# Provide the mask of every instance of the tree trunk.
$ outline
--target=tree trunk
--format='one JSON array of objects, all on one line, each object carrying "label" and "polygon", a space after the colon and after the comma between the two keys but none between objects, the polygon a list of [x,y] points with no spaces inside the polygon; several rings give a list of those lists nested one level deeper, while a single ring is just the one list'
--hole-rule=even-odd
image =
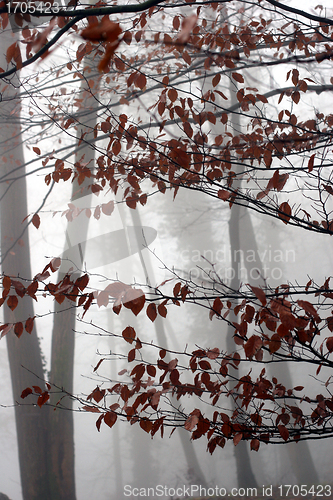
[{"label": "tree trunk", "polygon": [[[241,246],[245,256],[248,249],[256,258],[250,262],[245,258],[245,266],[247,269],[248,281],[251,285],[260,286],[264,286],[265,272],[270,274],[268,283],[273,290],[283,282],[283,278],[278,280],[273,278],[271,272],[271,265],[264,266],[259,257],[258,246],[256,240],[251,218],[247,208],[242,206],[240,219],[241,223],[241,229],[240,233],[242,242]],[[283,458],[288,456],[292,469],[293,474],[294,472],[298,484],[318,484],[319,479],[314,462],[311,455],[309,444],[307,441],[301,441],[297,443],[289,443],[285,445],[281,451]],[[288,363],[277,363],[272,370],[280,383],[291,389],[293,385],[292,379],[292,375],[289,368]],[[281,249],[277,237],[278,230],[275,226],[267,238],[275,251]],[[255,275],[253,271],[257,268],[262,279],[255,281]],[[266,228],[266,234],[268,233]]]},{"label": "tree trunk", "polygon": [[[15,409],[15,414],[23,500],[44,500],[49,497],[46,461],[47,448],[46,443],[48,428],[48,413],[47,409],[32,405],[30,400],[26,403],[20,397],[22,390],[33,385],[39,386],[44,390],[44,376],[40,348],[35,327],[30,335],[25,330],[21,338],[17,338],[12,329],[6,336],[14,402],[18,403]],[[22,223],[28,212],[24,160],[20,123],[20,100],[18,91],[12,86],[3,92],[1,83],[0,91],[3,97],[1,105],[0,130],[0,156],[2,160],[0,192],[1,200],[1,251],[2,273],[13,278],[20,276],[24,285],[28,287],[31,276],[29,236]],[[3,305],[4,322],[11,324],[34,317],[32,298],[19,299],[19,305],[12,312],[6,304]],[[6,34],[2,32],[2,51],[14,42],[9,33],[6,41]],[[19,86],[19,75],[17,74],[12,82],[15,86]],[[16,180],[6,182],[6,176]],[[0,61],[0,66],[5,67],[7,63]]]},{"label": "tree trunk", "polygon": [[[237,291],[240,286],[240,278],[239,280],[241,266],[240,255],[240,233],[239,229],[240,215],[240,206],[236,205],[232,205],[229,223],[229,231],[230,247],[232,259],[232,278],[230,286],[231,289]],[[257,483],[252,468],[248,448],[248,443],[241,441],[235,448],[235,453],[238,487],[257,487]],[[233,339],[235,328],[229,324],[227,336],[227,350],[229,354],[234,351],[235,345]],[[237,321],[232,311],[228,318],[230,322]],[[235,410],[235,405],[232,405],[232,409]]]},{"label": "tree trunk", "polygon": [[[238,291],[240,287],[241,266],[240,253],[241,248],[240,233],[240,228],[241,206],[234,204],[231,208],[231,212],[229,220],[229,235],[231,255],[231,266],[233,271],[233,275],[230,286],[232,290]],[[257,482],[251,464],[248,443],[241,441],[235,448],[235,455],[237,470],[238,487],[257,487]],[[235,328],[229,324],[227,338],[227,346],[228,352],[233,352],[235,345],[233,339]],[[241,128],[240,118],[238,114],[232,114],[231,119],[231,125],[235,133],[240,132]],[[233,185],[233,189],[237,189],[238,185],[241,184],[241,166],[235,167],[235,172],[238,177]],[[237,103],[235,94],[230,84],[231,105]],[[229,317],[230,322],[236,321],[236,317],[232,313]]]},{"label": "tree trunk", "polygon": [[[59,406],[52,414],[50,438],[50,447],[52,451],[49,455],[50,468],[54,471],[50,486],[51,493],[50,500],[76,500],[75,483],[75,457],[74,434],[74,421],[72,399],[65,394],[73,394],[75,339],[76,308],[68,298],[61,304],[55,303],[55,313],[52,338],[51,371],[50,383],[60,389],[59,392],[54,393],[50,399],[50,404]],[[73,266],[78,270],[71,275],[73,282],[80,276],[88,230],[89,219],[83,214],[68,223],[66,233],[66,242],[70,245],[80,244],[80,251],[76,251],[78,247],[66,251],[67,256],[72,262],[63,259],[58,276],[58,281],[64,278],[69,268]],[[76,153],[74,163],[83,161],[90,169],[94,170],[95,152],[89,143],[89,136],[93,133],[97,120],[97,104],[94,102],[90,109],[86,97],[90,95],[85,93],[86,81],[83,77],[81,83],[80,96],[89,115],[85,119],[84,124],[78,124],[77,131],[77,140],[84,136],[87,145]],[[87,186],[93,183],[92,178],[86,178],[84,182],[79,185],[76,179],[73,183],[71,201],[74,202],[85,196],[84,205],[88,207],[91,203],[91,190],[87,190]],[[88,55],[84,60],[83,68],[91,62]],[[94,91],[98,93],[98,85],[94,85]]]},{"label": "tree trunk", "polygon": [[[179,429],[179,435],[182,447],[185,457],[187,463],[189,476],[191,483],[199,484],[203,487],[207,487],[206,479],[196,455],[196,452],[189,438],[188,432],[184,429]],[[168,340],[164,320],[158,315],[154,322],[154,326],[158,343],[167,349],[168,347]],[[139,250],[140,261],[148,284],[155,283],[154,271],[151,263],[149,254],[146,256],[143,255],[142,250]],[[138,246],[141,238],[140,228],[142,227],[141,218],[138,209],[130,212],[135,229],[138,243]]]}]

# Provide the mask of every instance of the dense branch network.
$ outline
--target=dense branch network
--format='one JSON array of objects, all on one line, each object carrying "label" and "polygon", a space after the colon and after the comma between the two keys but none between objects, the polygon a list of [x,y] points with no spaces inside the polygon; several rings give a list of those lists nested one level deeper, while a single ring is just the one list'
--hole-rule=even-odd
[{"label": "dense branch network", "polygon": [[[21,116],[27,144],[36,155],[27,165],[32,175],[43,171],[47,191],[74,180],[94,194],[110,189],[115,199],[95,206],[93,211],[72,205],[63,213],[69,220],[92,215],[97,221],[101,215],[111,216],[117,203],[125,204],[131,211],[150,202],[151,197],[171,191],[176,198],[182,189],[200,192],[232,211],[237,206],[315,234],[333,235],[332,195],[332,142],[333,116],[319,98],[332,95],[333,79],[329,75],[333,53],[333,21],[271,0],[254,7],[251,2],[205,2],[169,3],[155,0],[133,5],[104,5],[84,9],[77,5],[57,13],[47,28],[29,28],[30,18],[18,15],[14,22],[22,24],[22,39],[9,46],[1,78],[10,84],[12,75],[21,76],[22,93],[16,97],[26,103]],[[260,443],[275,443],[332,436],[333,399],[327,370],[332,370],[333,335],[332,291],[329,278],[320,286],[310,280],[305,287],[285,283],[276,288],[243,285],[235,290],[217,274],[212,262],[206,285],[170,272],[172,281],[159,287],[110,282],[104,290],[88,289],[89,273],[74,278],[70,273],[54,284],[49,275],[57,270],[61,262],[55,258],[30,283],[4,275],[1,306],[14,310],[25,295],[40,301],[45,294],[60,304],[66,301],[83,318],[90,308],[110,307],[117,316],[124,307],[136,315],[145,313],[150,322],[166,317],[169,309],[193,304],[202,309],[209,320],[232,329],[235,348],[231,353],[216,346],[174,351],[161,345],[143,342],[131,325],[118,334],[89,323],[90,330],[115,337],[131,347],[129,351],[105,355],[95,368],[96,376],[102,362],[125,357],[129,366],[120,380],[100,383],[85,399],[78,398],[83,410],[98,413],[98,430],[103,422],[111,428],[118,418],[137,424],[153,436],[167,426],[184,426],[195,440],[206,435],[210,453],[227,441],[250,440],[252,450],[258,450]],[[310,395],[304,387],[287,387],[266,373],[266,366],[281,363],[305,364],[318,375],[324,373],[319,395]],[[26,322],[1,325],[2,336],[30,334],[35,318],[26,318]],[[22,398],[35,396],[40,407],[48,402],[52,385],[24,389]],[[56,67],[57,53],[48,54],[66,34],[70,34],[66,48],[59,48],[67,63]],[[95,151],[95,165],[72,159],[88,146]],[[41,57],[48,68],[38,73],[38,80],[24,69]],[[14,190],[21,166],[0,180]],[[48,143],[50,137],[66,139],[66,144],[50,150]],[[28,220],[37,229],[43,220],[41,211]],[[95,112],[98,124],[90,129],[84,125]],[[8,17],[3,6],[1,27],[6,30]],[[78,83],[85,85],[84,96],[78,96]],[[180,406],[189,394],[192,406]],[[25,44],[26,53],[23,61],[21,50]],[[243,366],[247,375],[237,372]]]}]

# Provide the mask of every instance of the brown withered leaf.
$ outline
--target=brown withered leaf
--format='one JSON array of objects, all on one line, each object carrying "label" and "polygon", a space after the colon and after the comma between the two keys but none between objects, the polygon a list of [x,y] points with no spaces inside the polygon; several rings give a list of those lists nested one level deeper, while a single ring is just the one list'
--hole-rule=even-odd
[{"label": "brown withered leaf", "polygon": [[117,415],[114,411],[110,411],[104,414],[104,421],[110,428],[114,425],[117,420]]}]

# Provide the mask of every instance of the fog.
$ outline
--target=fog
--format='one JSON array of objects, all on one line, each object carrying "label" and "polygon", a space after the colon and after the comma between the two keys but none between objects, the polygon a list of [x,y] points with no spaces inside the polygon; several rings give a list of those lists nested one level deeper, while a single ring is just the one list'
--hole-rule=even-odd
[{"label": "fog", "polygon": [[[38,146],[42,151],[41,158],[53,152],[50,164],[61,156],[70,167],[82,156],[89,165],[89,154],[93,162],[106,150],[108,139],[93,140],[94,123],[104,117],[103,105],[116,116],[126,112],[134,120],[140,115],[143,124],[149,123],[149,97],[115,105],[108,101],[105,80],[98,84],[99,101],[89,100],[78,80],[70,80],[66,71],[58,75],[59,85],[68,89],[63,101],[59,98],[58,116],[51,120],[50,104],[54,74],[50,68],[59,66],[66,57],[74,54],[79,43],[74,35],[73,44],[59,48],[47,59],[21,71],[20,82],[12,81],[8,91],[2,83],[1,90],[8,98],[0,111],[1,127],[1,156],[9,159],[6,172],[1,179],[2,219],[9,200],[21,181],[27,184],[27,209],[17,201],[13,218],[18,229],[14,235],[2,235],[2,262],[17,251],[10,246],[29,233],[31,277],[41,272],[51,259],[60,256],[63,260],[60,272],[79,271],[90,273],[89,291],[101,291],[114,280],[144,288],[148,284],[155,288],[166,281],[166,288],[181,278],[205,287],[211,284],[215,272],[229,286],[233,278],[233,254],[229,228],[230,210],[228,204],[199,191],[180,189],[176,197],[169,191],[152,195],[147,204],[132,211],[122,200],[126,184],[115,194],[109,188],[95,194],[73,195],[71,181],[46,185],[44,178],[47,167],[42,165],[32,148]],[[198,347],[226,349],[227,326],[216,318],[209,320],[209,310],[195,304],[169,305],[166,318],[152,323],[144,312],[137,316],[123,307],[119,315],[113,314],[111,301],[106,307],[95,305],[84,315],[73,307],[75,347],[73,400],[76,500],[136,498],[139,488],[155,491],[153,498],[169,498],[207,496],[237,487],[235,448],[231,441],[210,455],[205,437],[191,442],[189,432],[178,428],[170,435],[173,427],[166,427],[162,439],[159,432],[152,438],[139,427],[119,418],[111,430],[106,424],[96,429],[97,413],[82,411],[83,403],[96,386],[107,389],[119,381],[129,380],[128,346],[121,337],[122,330],[129,325],[134,327],[141,341],[146,342],[144,359],[156,364],[155,344],[179,353],[190,352]],[[332,273],[333,251],[329,235],[306,231],[243,207],[240,217],[240,266],[238,278],[243,291],[247,285],[276,287],[282,283],[294,283],[303,286],[311,279],[321,285]],[[261,487],[300,483],[301,478],[312,477],[314,463],[319,484],[331,483],[333,452],[330,440],[315,440],[297,444],[261,445],[259,452],[250,452],[251,463],[258,486],[257,496],[268,496]],[[0,343],[0,472],[0,490],[12,500],[23,500],[19,464],[14,408],[16,404],[30,404],[28,400],[13,401],[6,341],[4,337]],[[50,380],[54,299],[39,293],[34,305],[35,322],[43,356],[44,380]],[[324,370],[317,376],[306,365],[290,363],[291,388],[303,384],[314,398],[321,391],[330,373]],[[71,115],[75,105],[67,97],[73,94],[86,100],[87,117],[81,117],[77,129],[67,133],[61,120]],[[289,204],[311,211],[312,200],[306,205],[302,196],[302,174],[298,186],[292,177],[286,187]],[[311,96],[297,113],[310,116],[313,110],[333,105],[332,93]],[[183,400],[172,402],[187,411],[199,407],[203,413],[211,414],[212,410],[204,399],[195,402],[188,396]],[[24,218],[38,212],[41,220],[40,228],[20,226]],[[113,214],[96,216],[95,208],[111,201],[115,202]],[[88,146],[81,150],[75,148],[81,133],[86,133]],[[8,47],[16,37],[7,30],[0,33]],[[16,170],[16,159],[27,167],[22,180]],[[284,79],[272,69],[271,82],[284,85]],[[235,91],[222,81],[220,87],[233,100]],[[271,174],[263,172],[259,187],[264,189]],[[172,123],[165,134],[171,137],[180,133]],[[217,134],[216,125],[206,122],[207,134]],[[199,81],[197,96],[211,83]],[[289,375],[286,371],[278,375],[288,386]],[[233,130],[246,128],[247,122],[233,125]],[[244,375],[252,367],[249,361],[241,370]],[[231,403],[227,400],[220,405],[230,411]],[[259,81],[264,75],[257,69],[256,77]],[[11,112],[21,105],[21,115]],[[181,83],[179,88],[188,89],[190,84]],[[254,271],[259,261],[262,273]],[[108,406],[118,400],[113,394]],[[160,340],[164,336],[168,345],[161,345]],[[23,363],[22,370],[34,370]],[[293,165],[303,164],[300,156]],[[271,106],[274,111],[277,107],[277,98]],[[93,69],[96,61],[87,59]],[[35,77],[38,72],[41,76],[37,85]],[[331,71],[328,62],[323,71]],[[97,82],[96,71],[90,77]],[[18,118],[8,122],[8,115]],[[265,79],[264,84],[267,90],[270,84]],[[253,373],[262,368],[253,366]],[[104,358],[99,368],[93,369]],[[51,277],[56,283],[56,274]]]}]

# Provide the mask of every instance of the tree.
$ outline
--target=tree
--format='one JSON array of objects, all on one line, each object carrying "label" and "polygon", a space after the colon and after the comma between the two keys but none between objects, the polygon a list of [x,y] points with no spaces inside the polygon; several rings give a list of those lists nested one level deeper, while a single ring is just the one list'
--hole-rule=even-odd
[{"label": "tree", "polygon": [[[270,0],[253,8],[251,3],[239,2],[196,4],[190,1],[186,7],[157,1],[125,6],[99,5],[95,8],[61,10],[45,30],[22,31],[27,47],[27,58],[21,64],[16,41],[6,52],[8,67],[0,75],[4,80],[41,57],[51,60],[47,53],[66,32],[80,34],[82,41],[58,78],[75,69],[73,76],[84,80],[91,95],[95,90],[79,66],[85,54],[93,54],[102,77],[98,100],[99,114],[92,141],[96,154],[96,171],[81,161],[65,166],[65,155],[72,153],[71,144],[54,154],[46,143],[34,152],[44,158],[44,167],[52,170],[45,175],[46,186],[76,179],[80,186],[86,178],[93,194],[111,189],[131,211],[150,202],[155,194],[172,192],[176,198],[185,190],[201,193],[219,207],[229,207],[231,230],[241,208],[286,227],[329,237],[332,233],[331,197],[333,193],[331,174],[332,115],[326,113],[321,97],[333,89],[328,70],[332,56],[332,20],[322,12],[307,12]],[[124,306],[136,316],[145,312],[150,321],[166,317],[171,307],[193,304],[213,322],[225,324],[233,341],[226,346],[207,343],[188,352],[181,347],[177,353],[165,346],[143,341],[140,333],[131,326],[110,334],[132,345],[127,355],[130,382],[120,378],[115,385],[97,386],[81,404],[84,410],[99,413],[97,424],[112,427],[118,419],[128,420],[153,436],[165,427],[185,427],[194,439],[206,436],[210,453],[227,441],[250,441],[250,448],[257,451],[261,443],[277,443],[331,437],[333,402],[329,389],[329,372],[333,348],[330,281],[327,275],[322,285],[309,278],[303,285],[283,282],[272,287],[267,275],[254,274],[246,280],[261,278],[260,286],[242,284],[241,269],[246,260],[236,241],[231,257],[233,277],[224,279],[212,260],[202,280],[169,269],[172,280],[160,286],[112,281],[102,290],[88,292],[89,272],[80,277],[68,273],[56,284],[48,282],[55,260],[48,264],[36,279],[39,293],[51,294],[57,302],[72,301],[84,317],[95,307],[111,307],[120,317]],[[288,387],[266,372],[266,365],[310,365],[308,370],[327,379],[326,388]],[[85,114],[79,102],[72,105],[68,96],[66,112],[59,122],[67,135],[74,135]],[[13,278],[19,271],[5,273],[3,303],[10,308],[30,291],[24,285],[19,294]],[[112,215],[114,200],[94,206],[93,216]],[[47,96],[50,116],[58,116],[59,96]],[[84,217],[92,212],[72,205],[67,213],[68,218]],[[189,394],[191,404],[180,408],[172,397],[181,402]],[[6,335],[14,323],[6,319],[1,331]],[[42,387],[45,400],[39,400],[43,407],[50,389]],[[233,409],[225,410],[225,401],[233,400]],[[230,231],[230,244],[241,235]],[[32,224],[39,225],[39,214],[33,215]],[[139,116],[131,109],[134,104],[139,106]],[[29,22],[18,15],[16,23]],[[23,396],[35,391],[30,387]]]},{"label": "tree", "polygon": [[[11,80],[12,86],[2,84],[2,93],[7,86],[7,101],[2,108],[1,131],[1,143],[2,179],[6,179],[1,184],[1,199],[6,201],[1,203],[1,258],[2,272],[10,276],[19,275],[23,277],[31,277],[29,240],[27,231],[22,231],[22,220],[27,216],[27,193],[25,179],[25,167],[19,118],[20,108],[20,101],[17,89],[19,85],[19,73]],[[14,401],[18,401],[22,390],[22,384],[37,385],[39,379],[44,378],[40,348],[37,335],[33,323],[34,315],[32,301],[28,296],[18,304],[14,296],[9,293],[5,280],[2,301],[9,294],[8,301],[14,300],[13,307],[6,307],[3,316],[5,322],[17,324],[16,335],[8,335],[7,340],[7,347],[11,373],[13,397]],[[47,494],[46,446],[44,446],[47,428],[47,413],[41,414],[36,406],[15,406],[15,414],[17,435],[20,453],[20,465],[22,488],[31,498],[37,498]],[[2,32],[3,48],[11,47],[10,33],[7,40]],[[23,323],[30,336],[23,339],[18,338],[23,330]],[[33,373],[22,369],[22,365],[33,369]],[[28,291],[33,294],[34,284]],[[7,177],[12,178],[7,183]]]}]

